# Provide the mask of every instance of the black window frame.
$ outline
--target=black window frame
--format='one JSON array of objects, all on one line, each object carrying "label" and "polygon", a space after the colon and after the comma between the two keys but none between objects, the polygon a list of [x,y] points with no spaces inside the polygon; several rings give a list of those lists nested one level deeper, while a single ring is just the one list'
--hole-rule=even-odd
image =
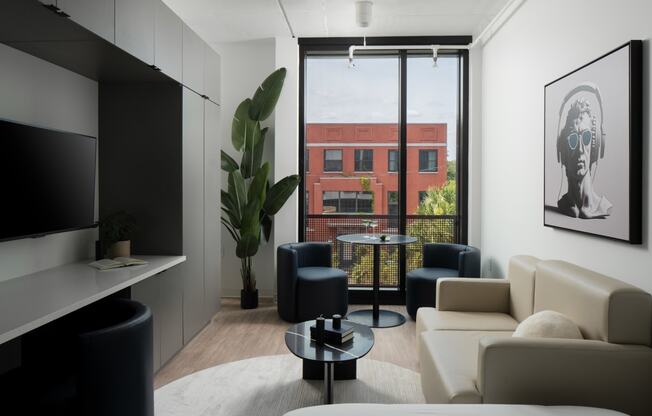
[{"label": "black window frame", "polygon": [[[439,149],[419,149],[418,161],[419,165],[419,173],[435,173],[439,172],[438,160],[439,154]],[[434,153],[434,158],[431,160],[434,164],[434,168],[431,169],[429,166],[430,161],[431,163],[430,157],[423,158],[421,154],[429,154]],[[425,169],[422,165],[422,161],[423,163],[425,159],[426,166]]]},{"label": "black window frame", "polygon": [[[323,154],[323,172],[333,172],[337,173],[343,171],[343,150],[341,149],[324,149]],[[339,169],[335,170],[336,169],[327,169],[327,160],[326,158],[327,152],[339,152],[340,156],[339,161]],[[328,160],[331,162],[338,160],[336,159],[331,159],[333,160]]]},{"label": "black window frame", "polygon": [[[473,40],[471,35],[452,35],[448,36],[359,37],[298,38],[299,48],[299,159],[300,175],[304,179],[303,162],[303,150],[306,144],[305,117],[305,104],[306,58],[311,55],[321,55],[336,54],[346,56],[351,45],[370,45],[387,47],[386,51],[398,54],[400,60],[399,133],[400,156],[399,169],[401,176],[399,183],[399,195],[407,195],[407,183],[405,174],[407,158],[407,92],[407,58],[417,52],[401,49],[399,45],[424,45],[423,54],[432,53],[427,49],[432,45],[469,45]],[[468,244],[468,157],[469,125],[468,121],[469,109],[469,51],[465,49],[451,49],[438,51],[440,55],[450,54],[459,57],[459,68],[458,95],[456,160],[457,210],[456,217],[457,231],[456,240],[461,244]],[[400,247],[399,277],[400,281],[398,291],[388,290],[380,291],[380,299],[383,304],[405,304],[405,247]],[[363,290],[349,290],[349,303],[370,303],[372,299],[372,291],[367,288]],[[299,198],[298,241],[306,241],[306,213],[303,198]],[[400,197],[399,204],[400,211],[398,233],[405,233],[407,228],[406,211],[407,202],[405,197]],[[305,181],[301,180],[298,192],[303,193],[305,189]]]},{"label": "black window frame", "polygon": [[[374,150],[372,149],[362,148],[364,149],[354,149],[354,172],[369,173],[373,172],[374,158]],[[359,164],[370,163],[369,169],[363,169],[367,166],[359,166]],[[364,156],[366,152],[370,152],[371,157],[367,160]],[[359,154],[363,156],[362,158],[357,157]]]}]

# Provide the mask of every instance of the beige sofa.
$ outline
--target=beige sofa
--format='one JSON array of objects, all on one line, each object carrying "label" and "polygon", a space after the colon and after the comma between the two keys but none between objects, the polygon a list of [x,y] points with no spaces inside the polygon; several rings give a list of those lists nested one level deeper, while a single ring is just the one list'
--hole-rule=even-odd
[{"label": "beige sofa", "polygon": [[452,404],[442,405],[431,404],[427,405],[411,405],[405,404],[395,405],[373,404],[337,404],[304,408],[288,412],[283,416],[627,416],[622,413],[608,410],[584,407],[566,406],[501,405],[456,405]]},{"label": "beige sofa", "polygon": [[[590,406],[617,410],[634,416],[652,415],[652,302],[650,294],[622,282],[563,261],[542,261],[530,256],[516,256],[511,259],[507,279],[479,279],[447,278],[438,280],[436,308],[420,308],[417,314],[417,347],[420,364],[422,387],[427,403],[486,403]],[[515,338],[511,336],[518,323],[533,313],[544,310],[554,310],[567,316],[578,325],[585,340],[528,338]]]}]

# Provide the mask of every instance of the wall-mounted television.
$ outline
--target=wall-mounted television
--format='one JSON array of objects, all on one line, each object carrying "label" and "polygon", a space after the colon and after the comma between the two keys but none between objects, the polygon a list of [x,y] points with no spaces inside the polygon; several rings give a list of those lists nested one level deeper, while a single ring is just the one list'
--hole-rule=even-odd
[{"label": "wall-mounted television", "polygon": [[34,237],[95,226],[95,206],[96,138],[79,134],[52,130],[0,120],[0,241],[4,241],[30,237]]}]

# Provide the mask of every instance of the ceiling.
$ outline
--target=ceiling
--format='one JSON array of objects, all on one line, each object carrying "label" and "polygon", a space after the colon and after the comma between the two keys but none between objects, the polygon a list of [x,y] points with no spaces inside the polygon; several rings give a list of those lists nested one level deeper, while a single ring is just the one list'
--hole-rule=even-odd
[{"label": "ceiling", "polygon": [[[355,0],[281,0],[296,37],[384,36],[437,35],[478,35],[497,13],[507,4],[510,0],[373,0],[373,16],[371,26],[365,29],[357,27],[355,20]],[[206,40],[211,43],[231,42],[291,35],[276,0],[164,0],[175,12]]]}]

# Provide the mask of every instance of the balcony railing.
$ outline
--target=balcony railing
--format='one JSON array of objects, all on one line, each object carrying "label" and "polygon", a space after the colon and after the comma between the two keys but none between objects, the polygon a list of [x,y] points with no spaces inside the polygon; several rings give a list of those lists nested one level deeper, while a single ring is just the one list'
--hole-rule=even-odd
[{"label": "balcony railing", "polygon": [[[343,214],[307,215],[306,224],[306,241],[320,241],[333,243],[333,265],[346,271],[349,277],[349,286],[371,287],[373,279],[373,259],[371,246],[346,244],[336,240],[337,235],[372,232],[372,228],[367,228],[365,224],[368,220],[375,221],[378,225],[373,230],[376,234],[395,234],[399,232],[399,220],[397,216],[383,215]],[[422,245],[427,242],[442,242],[453,243],[457,242],[457,217],[453,215],[432,216],[426,215],[408,215],[406,219],[406,234],[416,237],[418,242],[407,246],[406,253],[406,271],[421,267],[422,262]],[[399,248],[395,246],[381,247],[381,287],[399,287]]]}]

